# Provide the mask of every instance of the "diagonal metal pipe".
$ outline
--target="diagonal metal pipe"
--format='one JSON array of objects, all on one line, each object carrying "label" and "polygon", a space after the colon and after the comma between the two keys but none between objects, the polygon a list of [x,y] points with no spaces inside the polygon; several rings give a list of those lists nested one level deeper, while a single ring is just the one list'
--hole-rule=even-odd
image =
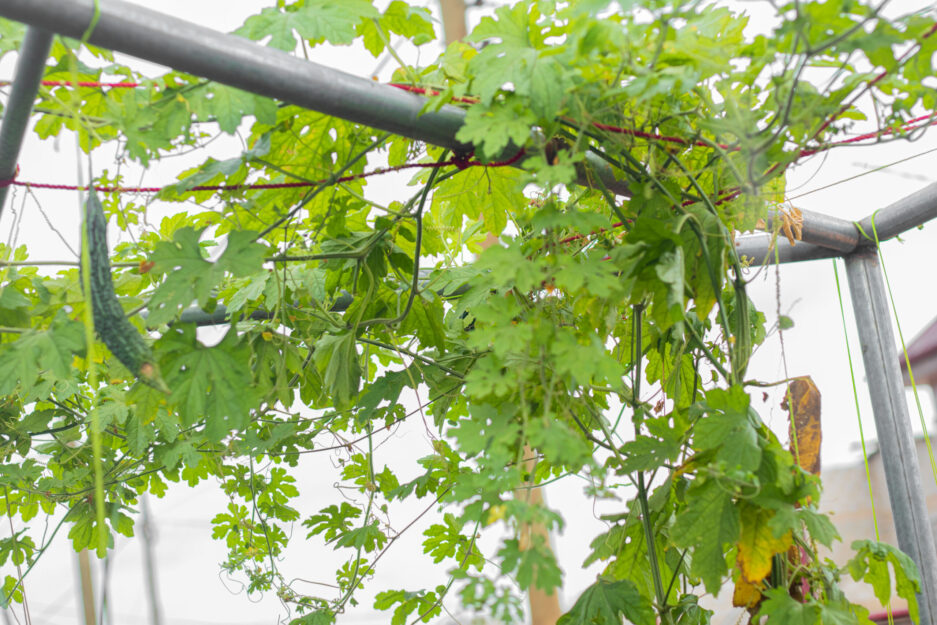
[{"label": "diagonal metal pipe", "polygon": [[[15,76],[0,126],[0,181],[13,180],[20,151],[35,100],[45,68],[53,37],[52,33],[35,27],[29,27],[26,33],[20,50],[15,69]],[[0,187],[0,214],[1,216],[9,190],[9,185]]]},{"label": "diagonal metal pipe", "polygon": [[[99,0],[99,15],[88,42],[97,45],[254,93],[396,134],[462,152],[470,150],[471,146],[455,139],[455,135],[464,122],[466,111],[448,104],[436,111],[423,111],[427,99],[399,89],[301,59],[282,51],[263,46],[238,36],[223,33],[121,0]],[[83,37],[95,13],[95,0],[3,0],[0,4],[0,16],[75,38]],[[630,195],[626,183],[618,179],[612,167],[597,156],[589,154],[587,160],[591,174],[597,176],[608,189],[620,195]],[[516,153],[517,148],[509,148],[504,159]],[[582,174],[581,183],[590,185],[588,176]]]},{"label": "diagonal metal pipe", "polygon": [[864,234],[861,245],[874,246],[874,238],[877,233],[878,240],[882,241],[893,238],[907,231],[920,226],[937,216],[937,183],[933,183],[875,212],[859,222],[858,224]]}]

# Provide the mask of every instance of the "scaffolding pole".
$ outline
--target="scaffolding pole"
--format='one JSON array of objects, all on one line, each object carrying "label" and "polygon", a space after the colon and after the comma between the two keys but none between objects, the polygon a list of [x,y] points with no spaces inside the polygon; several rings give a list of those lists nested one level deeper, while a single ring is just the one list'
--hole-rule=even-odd
[{"label": "scaffolding pole", "polygon": [[[456,139],[456,134],[463,124],[467,112],[455,106],[445,105],[437,110],[423,111],[427,101],[425,97],[311,62],[238,36],[226,34],[121,0],[99,0],[98,19],[88,39],[89,43],[287,103],[460,152],[471,152],[472,146]],[[0,16],[74,38],[82,38],[95,15],[95,0],[3,0],[0,4]],[[587,153],[588,171],[580,172],[580,182],[591,187],[591,179],[596,177],[610,190],[619,195],[629,195],[626,182],[618,179],[613,168],[595,154]],[[494,160],[506,159],[517,153],[518,147],[510,146]]]},{"label": "scaffolding pole", "polygon": [[[0,181],[11,181],[15,176],[17,162],[34,103],[44,71],[52,41],[52,33],[38,28],[32,27],[27,29],[17,61],[15,71],[15,77],[0,126]],[[0,186],[0,216],[3,210],[10,185]]]},{"label": "scaffolding pole", "polygon": [[937,613],[937,552],[924,497],[920,472],[899,365],[899,358],[892,329],[887,293],[876,249],[863,249],[845,257],[848,279],[872,404],[878,439],[899,547],[914,560],[920,570],[922,591],[918,596],[920,611],[920,625],[934,625],[934,617]]},{"label": "scaffolding pole", "polygon": [[878,240],[882,241],[890,239],[900,235],[905,232],[918,227],[937,216],[937,183],[933,183],[875,212],[859,222],[858,225],[864,234],[867,243],[874,244],[874,237],[877,233]]},{"label": "scaffolding pole", "polygon": [[[735,245],[740,256],[749,259],[750,264],[757,265],[775,262],[775,245],[777,249],[777,260],[782,263],[797,262],[842,256],[861,248],[874,247],[876,235],[880,242],[896,237],[937,217],[937,183],[933,183],[875,212],[858,222],[853,222],[817,213],[804,211],[802,240],[791,246],[783,236],[776,237],[763,233],[738,237]],[[776,216],[770,214],[767,227],[772,228]]]}]

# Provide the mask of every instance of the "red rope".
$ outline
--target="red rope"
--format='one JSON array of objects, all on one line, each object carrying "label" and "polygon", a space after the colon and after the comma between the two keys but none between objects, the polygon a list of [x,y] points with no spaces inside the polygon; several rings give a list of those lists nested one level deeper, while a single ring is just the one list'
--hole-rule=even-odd
[{"label": "red rope", "polygon": [[[142,86],[142,83],[134,82],[123,82],[105,83],[94,81],[80,81],[76,84],[80,87],[103,88],[134,88]],[[44,86],[52,87],[59,86],[72,86],[72,81],[52,80],[44,80],[40,82]]]},{"label": "red rope", "polygon": [[[437,168],[452,166],[462,169],[472,166],[491,167],[503,167],[513,165],[526,155],[523,149],[509,159],[502,161],[486,163],[464,156],[456,156],[446,161],[429,163],[408,163],[396,166],[376,169],[358,174],[343,176],[334,181],[336,184],[383,174],[417,168]],[[267,183],[224,185],[198,185],[184,190],[181,192],[212,191],[234,191],[250,189],[277,189],[300,188],[318,186],[329,182],[328,178],[316,181],[280,183]],[[18,181],[16,173],[12,179],[0,181],[0,187],[17,186],[33,189],[62,190],[72,191],[87,190],[86,186]],[[168,187],[141,187],[93,186],[94,190],[105,193],[157,193]]]},{"label": "red rope", "polygon": [[[797,160],[829,150],[835,147],[883,137],[899,132],[905,132],[937,124],[937,112],[917,117],[898,127],[886,128],[812,148],[804,148],[798,154]],[[470,160],[467,155],[458,155],[443,163],[407,164],[339,178],[335,182],[344,182],[390,172],[419,167],[432,168],[453,165],[460,169],[470,166],[484,166],[499,167],[513,164],[525,155],[522,150],[508,161],[485,164],[475,160]],[[609,132],[682,145],[694,145],[700,147],[712,147],[709,143],[698,140],[690,141],[681,137],[663,135],[594,122],[592,127]],[[186,191],[231,191],[245,189],[278,189],[317,186],[328,181],[322,180],[313,182],[267,183],[248,185],[198,185]],[[14,186],[62,190],[79,190],[87,187],[41,183],[27,183],[18,181],[14,179],[0,181],[0,187]],[[142,83],[128,82],[106,83],[91,81],[80,81],[76,84],[80,87],[113,88],[137,88]],[[160,187],[96,187],[96,190],[103,192],[132,192],[155,193],[161,191]],[[846,111],[861,94],[857,94],[852,99],[841,106],[839,110],[823,123],[814,135],[816,137]],[[437,90],[397,83],[389,83],[393,87],[409,92],[432,96],[441,95]],[[885,78],[890,73],[886,69],[866,84],[866,91]],[[720,204],[740,196],[741,190],[734,190],[716,201]],[[70,81],[41,81],[43,86],[68,86],[75,84]],[[469,97],[453,97],[454,102],[477,103],[478,99]],[[937,33],[937,22],[921,37],[922,41]],[[574,235],[565,239],[560,243],[568,243],[585,237],[585,235]],[[897,60],[902,61],[917,52],[912,47]],[[740,148],[722,144],[714,144],[720,148],[736,151]],[[610,225],[614,228],[622,226],[621,221]],[[694,202],[687,201],[684,206]],[[0,84],[11,84],[7,81]]]},{"label": "red rope", "polygon": [[[852,106],[862,94],[861,91],[841,106],[839,110],[823,123],[814,135],[814,138],[825,130],[831,124]],[[862,91],[866,91],[882,80],[889,74],[889,70],[885,70],[867,83],[866,88]],[[896,60],[896,64],[900,64],[921,50],[919,47],[916,51],[913,47],[909,49]],[[926,40],[937,32],[937,22],[931,28],[922,35],[921,41]]]},{"label": "red rope", "polygon": [[[844,140],[833,142],[813,148],[805,148],[800,151],[798,158],[810,156],[826,151],[834,147],[889,135],[900,131],[904,132],[931,125],[937,125],[937,112],[910,120],[904,126],[881,129]],[[721,143],[713,144],[698,140],[691,141],[678,136],[663,135],[596,122],[591,126],[608,132],[681,145],[692,145],[700,147],[717,147],[738,152],[740,148]],[[95,88],[135,88],[143,85],[138,82],[118,82],[110,83],[94,81],[81,81],[74,83],[66,80],[44,80],[40,82],[44,86],[70,86],[76,84],[80,87]],[[432,96],[440,95],[440,90],[397,83],[388,83],[393,87],[409,92]],[[826,128],[850,106],[851,101],[824,123],[815,135],[820,133]],[[477,103],[479,99],[471,97],[453,97],[454,101],[465,103]],[[869,82],[867,87],[871,87],[887,75],[887,71],[881,73]],[[921,37],[926,40],[937,31],[937,23]],[[62,188],[55,185],[44,186],[39,184],[32,185],[38,188]],[[218,187],[217,190],[235,190],[242,187],[233,185],[231,188]],[[139,188],[144,192],[156,192],[155,188]],[[11,81],[0,81],[0,85],[10,85]],[[9,186],[10,182],[0,182],[0,186]],[[305,186],[310,183],[299,183],[291,186]],[[928,119],[928,124],[914,124]],[[214,186],[197,190],[214,190]],[[273,186],[265,188],[287,188]],[[452,164],[460,165],[458,161]]]},{"label": "red rope", "polygon": [[[398,83],[387,83],[391,86],[408,92],[431,96],[436,96],[441,94],[441,92],[433,89]],[[451,98],[455,101],[463,103],[474,104],[479,102],[479,99],[474,97],[457,97],[459,96]]]},{"label": "red rope", "polygon": [[870,139],[876,139],[900,132],[908,132],[913,130],[930,126],[937,125],[937,112],[912,119],[902,125],[878,130],[828,144],[811,149],[803,149],[799,154],[799,158],[813,155],[833,148],[839,146],[846,145]]},{"label": "red rope", "polygon": [[[95,81],[80,81],[76,83],[79,87],[102,88],[134,88],[142,86],[142,83],[134,82],[121,82],[107,83]],[[41,80],[40,84],[47,87],[66,86],[71,86],[75,84],[71,81],[59,80]],[[0,81],[0,86],[8,86],[12,84],[11,80]]]}]

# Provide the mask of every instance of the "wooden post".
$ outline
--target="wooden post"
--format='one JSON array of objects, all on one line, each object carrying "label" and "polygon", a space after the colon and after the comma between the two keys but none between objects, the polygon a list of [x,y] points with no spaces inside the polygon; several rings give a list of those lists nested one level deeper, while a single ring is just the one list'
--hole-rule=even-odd
[{"label": "wooden post", "polygon": [[464,39],[467,34],[467,29],[465,17],[465,7],[464,0],[439,0],[441,10],[444,33],[445,45]]},{"label": "wooden post", "polygon": [[[555,625],[563,613],[560,607],[558,594],[556,591],[548,593],[532,585],[528,591],[530,609],[531,625]],[[552,552],[552,539],[544,524],[524,524],[520,531],[520,549],[528,549],[535,537],[540,537]],[[546,505],[541,487],[534,486],[533,482],[526,482],[523,489],[517,490],[516,497],[525,499],[529,504],[541,506]],[[534,451],[526,444],[524,448],[525,468],[528,474],[532,474],[535,466]]]},{"label": "wooden post", "polygon": [[[531,625],[555,625],[562,614],[557,591],[549,594],[531,585],[528,591]],[[463,39],[467,33],[464,0],[439,0],[441,9],[446,44]],[[541,537],[552,551],[551,535],[543,524],[524,524],[520,529],[519,541],[522,549],[528,548],[534,536]],[[528,482],[514,495],[518,498],[524,498],[529,504],[544,506],[543,488],[535,486],[532,482]],[[530,459],[525,462],[528,473],[532,472],[534,467],[533,450],[525,444],[523,457]],[[490,233],[480,246],[487,248],[498,243],[498,237]]]},{"label": "wooden post", "polygon": [[85,625],[96,625],[94,592],[93,588],[92,573],[88,549],[80,551],[77,555],[78,565],[84,620]]}]

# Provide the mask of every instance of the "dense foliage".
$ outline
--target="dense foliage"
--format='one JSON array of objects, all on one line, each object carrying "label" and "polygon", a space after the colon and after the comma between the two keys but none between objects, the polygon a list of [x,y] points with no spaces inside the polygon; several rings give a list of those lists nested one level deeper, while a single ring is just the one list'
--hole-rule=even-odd
[{"label": "dense foliage", "polygon": [[[149,168],[165,156],[200,146],[214,133],[245,132],[246,149],[227,161],[207,160],[157,196],[179,210],[157,224],[145,220],[148,205],[121,193],[99,194],[112,225],[133,235],[111,251],[115,291],[137,330],[146,333],[170,394],[139,381],[95,337],[88,303],[95,287],[75,266],[52,274],[30,265],[27,247],[4,248],[0,302],[0,480],[5,511],[25,521],[60,510],[72,545],[105,553],[113,532],[133,534],[133,507],[144,491],[162,496],[170,482],[219,481],[231,503],[214,517],[214,537],[228,544],[226,570],[245,577],[251,589],[275,592],[296,609],[296,622],[325,624],[355,602],[356,591],[397,535],[381,519],[389,504],[412,497],[446,510],[425,532],[424,551],[440,566],[439,587],[381,589],[375,605],[394,623],[434,619],[450,590],[467,607],[513,623],[523,618],[519,589],[559,587],[563,575],[546,543],[521,529],[532,523],[559,528],[563,513],[514,496],[518,489],[571,475],[587,476],[592,496],[616,502],[619,510],[584,560],[608,562],[562,623],[707,623],[697,598],[733,583],[736,603],[771,621],[866,623],[866,611],[850,603],[836,587],[842,575],[867,580],[887,600],[893,575],[899,595],[912,600],[918,577],[908,558],[885,544],[861,543],[851,564],[824,561],[816,550],[838,538],[832,523],[817,511],[820,481],[803,470],[751,406],[746,368],[753,346],[765,338],[764,318],[746,296],[745,273],[732,241],[783,201],[784,171],[809,152],[825,150],[874,110],[874,126],[889,129],[937,106],[935,92],[922,83],[934,70],[933,18],[920,14],[885,20],[872,5],[856,0],[765,3],[762,33],[728,8],[704,1],[525,1],[499,8],[429,66],[400,66],[396,82],[429,88],[428,109],[451,102],[468,110],[458,138],[475,146],[473,158],[491,162],[523,153],[517,167],[466,166],[468,157],[175,72],[149,79],[115,63],[109,52],[57,40],[45,78],[66,81],[140,81],[139,89],[43,87],[34,131],[43,139],[78,130],[85,151],[116,141],[123,158]],[[398,35],[420,45],[438,36],[429,12],[397,0],[376,10],[367,0],[281,0],[247,20],[236,33],[298,55],[317,44],[361,44],[378,57]],[[337,592],[310,597],[289,586],[275,564],[289,541],[305,539],[299,526],[348,558],[334,576]],[[372,440],[414,415],[405,408],[423,400],[432,437],[413,480],[374,462]],[[305,452],[332,445],[335,435],[348,442],[336,479],[357,495],[325,503],[303,501],[294,483]],[[409,162],[447,164],[416,170],[409,195],[387,199],[369,191],[366,178],[336,179]],[[0,541],[0,561],[7,566],[33,562],[41,553],[29,529]],[[223,307],[229,314],[222,340],[202,343],[194,322]],[[631,196],[616,195],[590,172],[586,154],[610,165]],[[18,48],[21,26],[2,23],[2,53]],[[475,538],[488,531],[502,537],[496,549],[483,554]],[[325,181],[308,187],[251,189],[252,184]],[[8,570],[4,595],[20,600],[16,575]],[[246,185],[226,191],[193,190],[198,185]],[[125,184],[105,174],[96,185]],[[500,243],[483,249],[490,232]]]}]

